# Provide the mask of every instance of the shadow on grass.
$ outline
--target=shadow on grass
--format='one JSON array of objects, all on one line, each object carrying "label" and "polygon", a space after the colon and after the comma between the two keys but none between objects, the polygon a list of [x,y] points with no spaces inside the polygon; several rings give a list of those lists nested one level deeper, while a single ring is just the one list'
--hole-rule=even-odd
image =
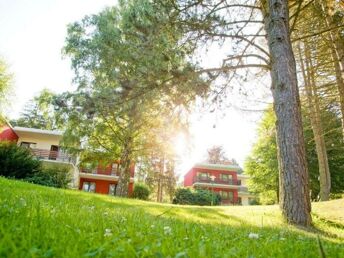
[{"label": "shadow on grass", "polygon": [[[64,207],[63,199],[72,201],[68,205],[78,204],[80,206],[90,207],[91,210],[100,208],[117,210],[121,213],[128,214],[138,214],[142,217],[146,217],[150,221],[154,221],[169,225],[172,223],[183,223],[186,225],[201,225],[207,227],[214,227],[220,229],[236,230],[244,232],[247,237],[250,232],[259,232],[266,235],[271,234],[278,237],[286,233],[296,240],[301,233],[305,238],[316,241],[316,234],[320,235],[325,238],[322,240],[326,242],[338,243],[338,235],[329,231],[326,231],[316,226],[310,229],[301,228],[285,224],[279,218],[272,222],[270,226],[260,224],[260,219],[264,218],[265,214],[265,208],[258,209],[259,212],[254,212],[254,208],[249,208],[233,207],[238,214],[233,215],[228,213],[232,207],[225,208],[219,207],[188,206],[159,204],[131,199],[105,196],[103,195],[86,193],[80,191],[62,190],[46,187],[33,185],[21,182],[15,182],[15,187],[20,186],[20,192],[17,188],[11,189],[12,184],[10,180],[5,180],[9,182],[6,190],[6,183],[3,191],[16,191],[21,194],[29,193],[35,198],[40,198],[42,202],[46,202],[52,205],[54,199],[58,199],[62,200],[61,207]],[[272,216],[275,212],[267,213],[267,219]],[[329,224],[330,228],[338,225]],[[134,218],[139,222],[141,218]],[[341,231],[344,228],[340,226]],[[256,215],[256,220],[253,219]]]},{"label": "shadow on grass", "polygon": [[[316,241],[317,234],[327,239],[323,241],[338,242],[339,239],[344,240],[344,238],[337,234],[322,229],[316,225],[310,228],[305,228],[286,224],[282,220],[282,218],[279,219],[273,218],[279,222],[274,225],[260,225],[260,220],[254,223],[247,219],[247,217],[239,218],[238,215],[231,215],[225,212],[233,207],[216,207],[194,206],[188,206],[168,204],[163,204],[148,202],[126,198],[112,197],[96,194],[73,192],[77,198],[82,199],[85,204],[91,201],[98,200],[102,202],[104,207],[115,209],[126,209],[129,211],[140,212],[156,220],[169,221],[177,221],[185,223],[191,223],[214,226],[242,229],[248,232],[253,231],[265,231],[279,235],[282,232],[287,231],[295,237],[301,234]],[[268,220],[275,215],[275,212],[264,214],[265,209],[263,208],[258,212],[262,213],[252,213],[252,216],[257,216],[257,219]],[[333,223],[328,223],[328,221],[322,220],[322,222],[326,222],[329,227],[338,227]],[[343,225],[340,224],[338,228],[343,229]],[[247,215],[249,217],[250,210],[248,210]],[[66,191],[66,195],[70,193],[70,191]],[[242,207],[235,207],[239,209]],[[239,215],[242,215],[242,211]]]}]

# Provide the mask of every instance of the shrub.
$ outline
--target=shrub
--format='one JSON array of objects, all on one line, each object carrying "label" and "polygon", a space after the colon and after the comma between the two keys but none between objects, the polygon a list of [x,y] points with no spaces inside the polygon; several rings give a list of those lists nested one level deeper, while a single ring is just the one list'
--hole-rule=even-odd
[{"label": "shrub", "polygon": [[70,183],[72,178],[71,177],[70,169],[66,166],[58,165],[54,164],[54,165],[45,166],[41,169],[42,170],[37,172],[32,176],[25,179],[26,180],[33,183],[52,187],[61,188],[67,188]]},{"label": "shrub", "polygon": [[37,173],[41,171],[41,162],[34,157],[31,153],[29,149],[17,146],[15,143],[9,142],[0,142],[0,175],[11,178],[22,179],[33,176],[36,172]]},{"label": "shrub", "polygon": [[175,204],[179,204],[200,205],[219,205],[221,202],[221,198],[219,195],[207,190],[199,189],[195,189],[197,190],[193,191],[189,188],[178,188],[176,192],[175,197],[173,200],[174,205]]},{"label": "shrub", "polygon": [[149,194],[150,196],[150,191],[147,185],[143,184],[135,184],[132,197],[135,198],[143,200],[148,200]]},{"label": "shrub", "polygon": [[176,190],[174,200],[173,198],[173,203],[176,204],[189,204],[191,205],[195,203],[194,197],[195,198],[193,193],[192,193],[190,188],[180,188]]}]

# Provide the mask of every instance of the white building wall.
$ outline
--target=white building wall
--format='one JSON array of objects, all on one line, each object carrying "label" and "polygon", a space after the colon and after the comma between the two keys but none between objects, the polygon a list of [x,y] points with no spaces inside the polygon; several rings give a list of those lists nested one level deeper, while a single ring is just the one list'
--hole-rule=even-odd
[{"label": "white building wall", "polygon": [[22,141],[23,142],[29,142],[36,143],[36,144],[35,148],[40,149],[46,150],[50,150],[52,144],[53,145],[59,145],[59,144],[61,137],[62,136],[48,135],[37,135],[33,134],[33,135],[26,134],[24,135],[19,137],[18,141],[18,145],[20,145]]},{"label": "white building wall", "polygon": [[249,198],[245,196],[241,196],[242,205],[244,206],[249,205]]}]

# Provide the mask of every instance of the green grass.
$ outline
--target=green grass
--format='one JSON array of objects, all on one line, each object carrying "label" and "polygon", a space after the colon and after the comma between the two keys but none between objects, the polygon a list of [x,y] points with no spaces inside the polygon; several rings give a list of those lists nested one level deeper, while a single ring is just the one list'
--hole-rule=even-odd
[{"label": "green grass", "polygon": [[[61,190],[0,178],[0,257],[320,257],[317,236],[318,234],[327,257],[344,257],[344,200],[313,204],[315,230],[305,231],[285,224],[282,220],[277,206],[221,207],[203,207],[177,206],[112,197],[69,190]],[[249,238],[250,233],[258,234],[258,238]]]}]

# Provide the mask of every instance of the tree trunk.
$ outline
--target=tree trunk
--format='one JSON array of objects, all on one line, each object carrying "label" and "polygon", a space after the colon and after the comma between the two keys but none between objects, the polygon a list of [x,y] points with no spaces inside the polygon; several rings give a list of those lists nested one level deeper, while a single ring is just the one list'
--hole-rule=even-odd
[{"label": "tree trunk", "polygon": [[160,156],[159,172],[158,179],[157,199],[157,202],[163,202],[163,185],[165,165],[165,159],[164,154],[160,154],[163,156]]},{"label": "tree trunk", "polygon": [[130,170],[131,162],[130,155],[131,151],[129,146],[130,145],[126,144],[120,162],[120,173],[117,187],[116,188],[116,195],[124,197],[128,197],[128,189],[130,181]]},{"label": "tree trunk", "polygon": [[298,47],[300,58],[301,69],[303,75],[309,114],[316,147],[317,156],[319,169],[320,187],[320,200],[325,201],[329,200],[329,197],[331,185],[331,181],[326,146],[324,137],[323,128],[320,115],[320,110],[319,99],[317,91],[314,71],[313,67],[312,58],[308,44],[304,44],[305,52],[305,57],[306,61],[304,62],[300,45]]},{"label": "tree trunk", "polygon": [[291,44],[290,39],[288,4],[288,0],[262,0],[264,13],[264,20],[271,59],[271,69],[272,91],[274,102],[274,108],[277,120],[276,122],[279,163],[280,177],[280,205],[283,215],[289,223],[305,226],[311,225],[311,218],[310,214],[311,208],[309,192],[309,186],[308,171],[305,152],[298,87],[296,73],[296,66]]}]

